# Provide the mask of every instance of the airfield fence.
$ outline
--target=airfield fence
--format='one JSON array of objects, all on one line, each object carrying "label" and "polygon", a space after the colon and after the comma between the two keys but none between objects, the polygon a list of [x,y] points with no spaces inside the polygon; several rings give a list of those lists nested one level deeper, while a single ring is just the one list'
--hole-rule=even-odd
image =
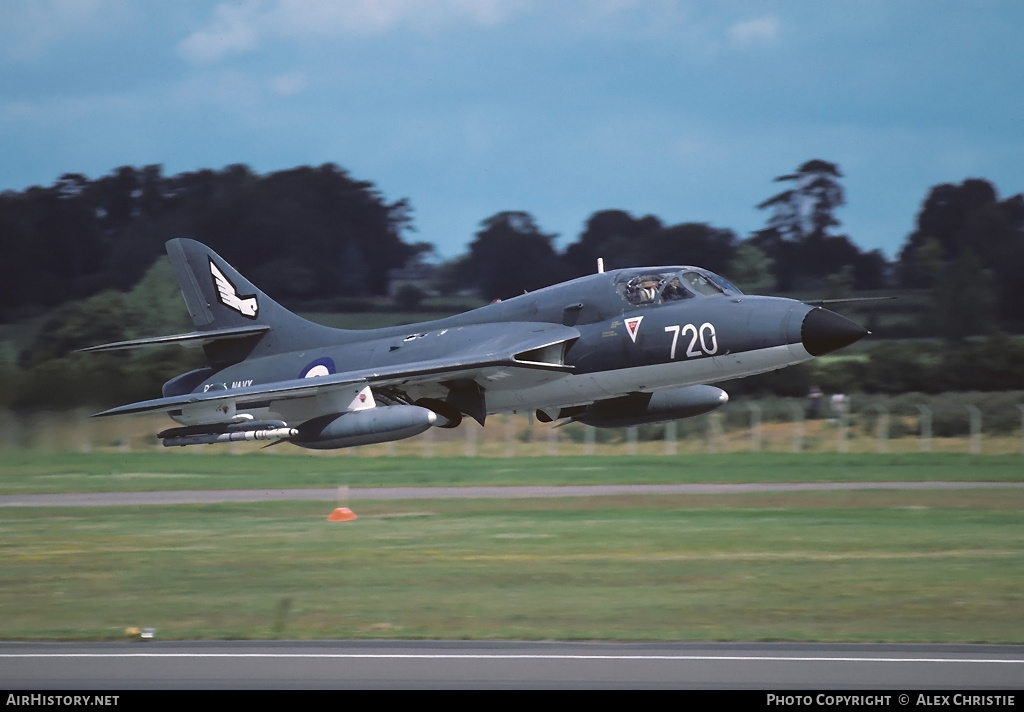
[{"label": "airfield fence", "polygon": [[[457,430],[433,429],[408,440],[329,451],[301,451],[316,456],[365,457],[515,457],[593,455],[681,455],[735,452],[835,452],[846,453],[953,452],[977,454],[1024,454],[1024,405],[1009,398],[983,411],[977,398],[967,395],[935,404],[869,398],[833,400],[823,405],[800,399],[773,399],[769,401],[734,401],[720,411],[688,420],[620,429],[595,429],[575,423],[557,427],[539,422],[527,414],[489,416],[486,429],[467,418]],[[59,452],[128,452],[161,451],[171,453],[225,452],[234,454],[260,452],[272,455],[297,452],[295,448],[267,447],[263,442],[164,448],[153,434],[170,424],[163,415],[92,419],[88,410],[75,411],[26,413],[0,410],[0,450],[25,449]]]}]

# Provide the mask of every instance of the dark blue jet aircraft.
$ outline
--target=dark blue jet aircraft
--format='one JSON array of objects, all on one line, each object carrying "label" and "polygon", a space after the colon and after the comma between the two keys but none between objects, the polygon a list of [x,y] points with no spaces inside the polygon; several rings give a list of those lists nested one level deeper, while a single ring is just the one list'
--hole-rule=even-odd
[{"label": "dark blue jet aircraft", "polygon": [[100,416],[163,411],[181,426],[158,433],[166,446],[254,440],[286,441],[309,449],[339,448],[409,438],[432,427],[455,428],[466,415],[482,424],[489,413],[535,411],[540,421],[580,422],[595,427],[619,427],[678,419],[707,413],[727,403],[727,392],[708,384],[788,367],[849,345],[868,333],[864,328],[828,310],[789,299],[745,295],[722,277],[697,267],[651,267],[600,272],[440,320],[407,326],[361,331],[332,329],[295,316],[264,294],[205,245],[185,238],[168,241],[167,250],[196,330],[189,333],[108,344],[85,350],[100,351],[170,343],[203,347],[209,365],[180,375],[163,385],[163,397],[106,410]]}]

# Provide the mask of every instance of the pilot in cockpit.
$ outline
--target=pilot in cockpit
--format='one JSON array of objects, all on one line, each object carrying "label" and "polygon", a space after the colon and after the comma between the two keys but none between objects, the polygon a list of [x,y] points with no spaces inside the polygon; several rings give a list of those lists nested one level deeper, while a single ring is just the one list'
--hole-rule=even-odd
[{"label": "pilot in cockpit", "polygon": [[678,300],[691,297],[690,292],[683,287],[678,277],[673,276],[665,287],[662,293],[662,301],[669,301]]},{"label": "pilot in cockpit", "polygon": [[629,281],[626,287],[626,293],[627,297],[631,303],[638,304],[652,303],[655,299],[659,288],[664,280],[658,275],[644,275],[646,276],[635,277]]}]

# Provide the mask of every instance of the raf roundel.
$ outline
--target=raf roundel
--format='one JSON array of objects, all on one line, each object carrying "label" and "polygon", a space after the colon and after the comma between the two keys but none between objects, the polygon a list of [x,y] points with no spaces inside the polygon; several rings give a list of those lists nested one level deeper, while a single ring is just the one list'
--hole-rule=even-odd
[{"label": "raf roundel", "polygon": [[329,375],[335,373],[336,369],[334,361],[329,357],[324,357],[313,361],[306,365],[302,370],[299,378],[310,378]]}]

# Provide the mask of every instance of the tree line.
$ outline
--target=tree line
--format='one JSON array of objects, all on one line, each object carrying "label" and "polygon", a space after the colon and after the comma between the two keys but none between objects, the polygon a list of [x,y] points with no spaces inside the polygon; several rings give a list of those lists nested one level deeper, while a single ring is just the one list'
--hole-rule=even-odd
[{"label": "tree line", "polygon": [[175,237],[192,237],[231,257],[232,263],[269,293],[284,301],[333,296],[386,294],[388,270],[399,267],[432,246],[403,239],[412,222],[408,201],[386,203],[372,183],[356,180],[335,164],[257,175],[243,164],[164,177],[161,166],[123,167],[95,181],[78,174],[63,174],[52,187],[3,192],[0,201],[0,320],[7,321],[74,299],[84,298],[108,289],[124,291],[136,284],[155,259],[164,254],[164,242]]},{"label": "tree line", "polygon": [[[128,291],[163,252],[165,240],[185,235],[230,256],[237,267],[276,299],[292,306],[342,297],[386,295],[389,271],[427,258],[434,246],[405,239],[413,224],[409,200],[387,203],[373,184],[355,179],[333,163],[259,175],[243,165],[165,176],[160,166],[124,167],[93,181],[79,174],[64,174],[52,186],[0,193],[0,322],[112,289]],[[914,228],[892,263],[878,250],[862,251],[840,228],[836,211],[846,203],[839,165],[816,158],[775,179],[783,189],[756,206],[766,212],[765,227],[742,239],[731,229],[694,221],[669,226],[653,215],[636,217],[621,209],[594,212],[580,235],[560,252],[554,234],[545,232],[528,212],[508,211],[484,218],[466,253],[439,268],[436,288],[451,292],[473,290],[486,299],[506,298],[594,271],[599,256],[608,268],[680,264],[698,265],[723,274],[742,288],[763,293],[817,292],[823,294],[897,288],[931,290],[941,321],[956,321],[965,334],[999,325],[1024,330],[1024,207],[1024,194],[1001,200],[992,184],[979,178],[933,187],[924,200]]]}]

